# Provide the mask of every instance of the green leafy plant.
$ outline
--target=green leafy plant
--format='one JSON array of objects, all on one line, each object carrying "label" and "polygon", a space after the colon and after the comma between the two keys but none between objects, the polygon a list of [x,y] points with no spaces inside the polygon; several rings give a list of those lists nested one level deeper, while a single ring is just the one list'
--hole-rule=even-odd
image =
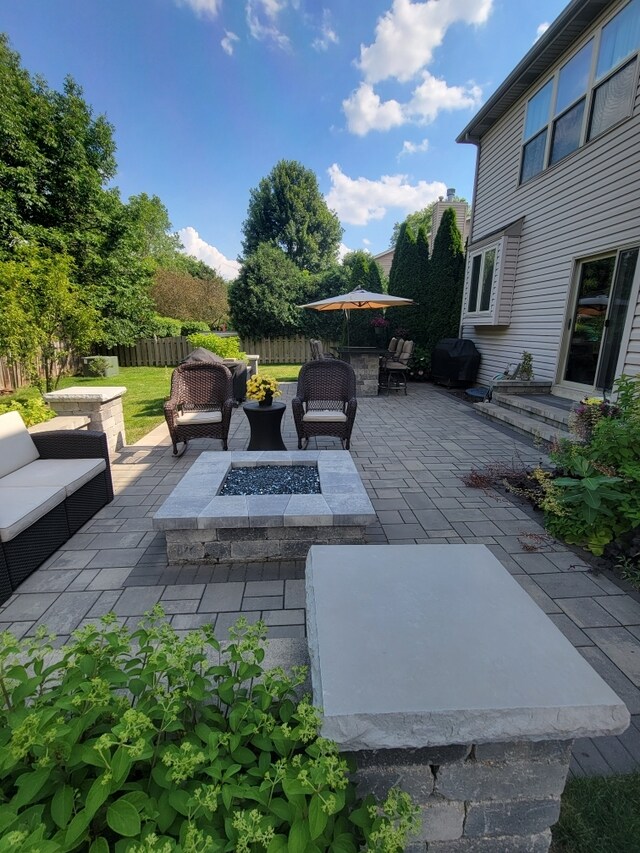
[{"label": "green leafy plant", "polygon": [[411,357],[408,363],[410,378],[418,380],[426,379],[430,373],[431,363],[431,354],[429,350],[421,346],[415,346]]},{"label": "green leafy plant", "polygon": [[517,378],[526,381],[531,381],[534,377],[532,353],[525,351],[523,351],[517,373]]},{"label": "green leafy plant", "polygon": [[10,411],[18,411],[20,414],[26,426],[32,426],[51,419],[55,417],[55,413],[41,397],[30,397],[22,399],[16,398],[6,401],[0,400],[0,414]]},{"label": "green leafy plant", "polygon": [[50,853],[73,851],[134,853],[182,851],[186,853],[265,850],[269,853],[400,851],[416,825],[416,810],[406,794],[392,790],[384,803],[356,799],[347,761],[339,755],[335,744],[319,736],[319,712],[297,694],[305,677],[304,668],[294,668],[290,676],[281,669],[263,671],[265,626],[238,620],[224,648],[207,628],[179,637],[156,607],[131,635],[111,614],[75,632],[69,645],[54,653],[45,629],[20,642],[10,632],[0,633],[0,835],[3,851]]},{"label": "green leafy plant", "polygon": [[90,359],[86,364],[86,368],[89,375],[98,377],[99,376],[105,377],[109,364],[109,363],[105,357],[97,356]]},{"label": "green leafy plant", "polygon": [[182,321],[168,317],[163,317],[159,315],[154,315],[151,322],[149,332],[150,335],[160,337],[177,337],[181,335]]},{"label": "green leafy plant", "polygon": [[223,337],[213,334],[193,334],[188,336],[189,342],[196,348],[201,347],[213,352],[223,358],[242,360],[246,359],[246,353],[240,349],[240,339],[236,336],[229,336]]},{"label": "green leafy plant", "polygon": [[185,321],[182,321],[181,336],[187,337],[190,335],[198,333],[207,333],[211,330],[209,324],[203,321],[189,320]]}]

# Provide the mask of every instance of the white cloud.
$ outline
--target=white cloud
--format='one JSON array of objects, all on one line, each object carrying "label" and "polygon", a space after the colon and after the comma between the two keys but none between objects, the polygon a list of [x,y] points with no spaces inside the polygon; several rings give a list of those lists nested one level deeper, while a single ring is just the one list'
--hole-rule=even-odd
[{"label": "white cloud", "polygon": [[537,26],[536,35],[534,42],[538,40],[547,30],[551,24],[548,22],[543,22]]},{"label": "white cloud", "polygon": [[338,164],[333,164],[328,170],[332,186],[326,197],[327,205],[336,212],[341,220],[352,225],[366,225],[369,221],[382,219],[390,208],[397,208],[406,213],[421,209],[446,194],[447,184],[437,181],[432,182],[420,181],[416,184],[409,183],[407,175],[382,176],[377,182],[361,177],[353,179],[343,173]]},{"label": "white cloud", "polygon": [[185,5],[189,7],[199,15],[212,17],[216,17],[218,14],[222,5],[222,0],[177,0],[179,5]]},{"label": "white cloud", "polygon": [[189,226],[178,230],[178,235],[184,247],[184,253],[193,256],[202,261],[214,269],[226,280],[236,279],[241,265],[237,261],[226,258],[224,254],[201,238],[195,228]]},{"label": "white cloud", "polygon": [[441,111],[462,109],[478,105],[481,98],[481,91],[478,86],[471,84],[467,86],[450,86],[443,80],[435,77],[427,71],[423,71],[422,82],[415,88],[409,101],[403,104],[394,99],[383,101],[370,84],[364,83],[348,98],[342,102],[350,132],[362,136],[373,130],[385,131],[407,123],[424,124],[432,122]]},{"label": "white cloud", "polygon": [[481,92],[479,86],[471,85],[466,87],[456,86],[450,86],[443,80],[435,77],[427,71],[423,71],[423,82],[415,89],[409,102],[404,108],[405,114],[420,123],[431,123],[441,111],[461,109],[475,106],[480,102]]},{"label": "white cloud", "polygon": [[339,38],[331,22],[331,14],[329,9],[323,9],[321,29],[321,35],[312,42],[312,47],[318,51],[327,51],[330,45],[339,43]]},{"label": "white cloud", "polygon": [[415,143],[406,140],[403,142],[403,146],[398,156],[409,155],[411,154],[427,152],[429,148],[429,142],[428,138],[424,138],[420,143]]},{"label": "white cloud", "polygon": [[261,41],[271,41],[279,47],[286,50],[290,48],[290,39],[280,31],[277,25],[277,17],[287,4],[286,0],[247,0],[245,9],[247,23],[250,35],[255,39]]},{"label": "white cloud", "polygon": [[221,41],[221,45],[223,49],[229,56],[233,55],[234,51],[234,42],[240,41],[238,35],[230,31],[226,30],[225,35]]},{"label": "white cloud", "polygon": [[365,246],[369,246],[371,245],[371,241],[367,238],[363,238],[362,241]]},{"label": "white cloud", "polygon": [[347,254],[349,254],[352,250],[347,246],[341,242],[339,246],[338,253],[338,260],[341,262]]},{"label": "white cloud", "polygon": [[374,83],[392,77],[406,82],[431,61],[434,49],[441,45],[448,27],[457,22],[476,25],[486,22],[491,11],[493,0],[428,0],[424,2],[412,2],[408,0],[394,0],[391,9],[377,21],[375,41],[370,45],[361,47],[359,65],[367,82]]},{"label": "white cloud", "polygon": [[352,133],[363,136],[371,130],[388,130],[393,127],[401,125],[405,122],[401,105],[393,99],[383,102],[369,83],[362,83],[358,89],[348,98],[343,101],[343,108],[346,116],[349,129]]}]

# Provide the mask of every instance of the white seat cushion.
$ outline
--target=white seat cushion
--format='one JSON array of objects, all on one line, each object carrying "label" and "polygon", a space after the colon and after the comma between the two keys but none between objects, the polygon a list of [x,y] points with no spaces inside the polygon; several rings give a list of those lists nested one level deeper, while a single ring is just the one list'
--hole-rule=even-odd
[{"label": "white seat cushion", "polygon": [[27,430],[25,425],[19,413],[14,410],[0,415],[0,478],[38,459],[39,453]]},{"label": "white seat cushion", "polygon": [[218,423],[222,421],[222,413],[219,411],[186,411],[178,415],[178,424],[197,424]]},{"label": "white seat cushion", "polygon": [[68,497],[106,468],[106,460],[93,458],[81,459],[39,459],[8,475],[0,480],[0,487],[7,488],[20,488],[36,486],[41,486],[63,488]]},{"label": "white seat cushion", "polygon": [[303,422],[347,422],[347,415],[338,410],[308,410],[303,416]]},{"label": "white seat cushion", "polygon": [[6,488],[0,483],[0,541],[5,542],[10,541],[37,521],[58,505],[64,501],[66,496],[65,489],[61,487],[43,486],[12,488]]}]

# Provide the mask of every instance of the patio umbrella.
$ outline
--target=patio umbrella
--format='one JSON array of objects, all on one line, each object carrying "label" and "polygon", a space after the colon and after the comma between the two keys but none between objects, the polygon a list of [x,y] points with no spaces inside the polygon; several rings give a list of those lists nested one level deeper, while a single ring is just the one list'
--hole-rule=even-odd
[{"label": "patio umbrella", "polygon": [[385,309],[391,307],[398,307],[416,305],[415,301],[407,298],[394,296],[386,294],[367,291],[362,288],[357,288],[351,292],[302,305],[298,307],[313,309],[319,311],[344,310],[347,321],[347,345],[349,345],[348,337],[349,333],[349,312],[354,309]]}]

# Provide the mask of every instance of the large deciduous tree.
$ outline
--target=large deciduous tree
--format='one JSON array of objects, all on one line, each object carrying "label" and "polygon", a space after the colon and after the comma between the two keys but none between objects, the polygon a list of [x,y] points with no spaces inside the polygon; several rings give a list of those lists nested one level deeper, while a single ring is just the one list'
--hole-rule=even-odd
[{"label": "large deciduous tree", "polygon": [[[24,243],[19,246],[11,260],[0,261],[0,302],[3,307],[0,317],[0,353],[6,356],[11,363],[19,363],[26,371],[32,383],[50,392],[57,383],[60,373],[72,352],[86,352],[98,336],[98,314],[87,302],[84,294],[71,280],[72,261],[70,257]],[[44,383],[40,373],[41,365],[44,369]]]},{"label": "large deciduous tree", "polygon": [[104,116],[95,117],[80,88],[71,78],[67,78],[62,92],[51,90],[42,78],[32,79],[20,65],[19,55],[10,50],[5,37],[0,37],[0,234],[0,258],[11,259],[21,240],[47,247],[53,252],[68,255],[74,260],[70,276],[82,288],[85,297],[100,313],[100,337],[106,344],[131,343],[145,330],[153,308],[148,292],[153,268],[142,255],[141,235],[144,229],[138,213],[122,202],[116,189],[106,188],[116,171],[113,129]]},{"label": "large deciduous tree", "polygon": [[269,243],[278,247],[299,269],[317,273],[335,263],[342,234],[342,229],[336,214],[329,209],[319,190],[316,175],[297,161],[280,160],[267,177],[261,180],[257,188],[251,190],[247,217],[242,227],[244,238],[242,246],[245,260],[253,254],[261,243]]},{"label": "large deciduous tree", "polygon": [[155,274],[151,294],[159,314],[183,320],[201,320],[216,328],[228,322],[229,309],[227,295],[228,285],[212,270],[209,278],[196,277],[186,272],[182,272],[176,269],[158,269]]},{"label": "large deciduous tree", "polygon": [[303,282],[306,276],[279,247],[263,242],[245,261],[236,280],[229,287],[229,305],[231,321],[235,330],[243,337],[255,338],[277,336],[285,336],[298,333],[300,321],[300,299],[305,290]]}]

